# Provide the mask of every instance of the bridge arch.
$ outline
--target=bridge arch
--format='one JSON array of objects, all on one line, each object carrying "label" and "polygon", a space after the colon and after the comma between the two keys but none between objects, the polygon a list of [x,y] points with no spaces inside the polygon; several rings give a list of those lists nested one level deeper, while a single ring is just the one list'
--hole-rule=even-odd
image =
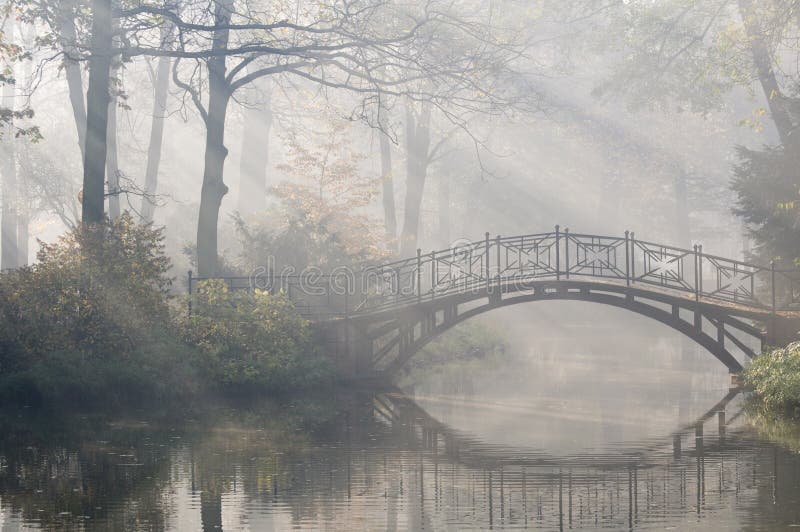
[{"label": "bridge arch", "polygon": [[369,339],[369,364],[375,372],[390,376],[398,371],[418,352],[430,342],[453,327],[471,318],[496,309],[526,303],[558,300],[567,301],[579,301],[611,306],[639,314],[663,324],[693,340],[725,365],[731,373],[738,373],[744,368],[733,352],[751,358],[759,354],[743,341],[742,336],[753,338],[759,345],[763,345],[764,333],[748,320],[759,318],[744,311],[743,316],[736,316],[713,305],[709,305],[687,298],[606,283],[561,280],[534,282],[521,286],[499,286],[497,290],[468,297],[462,294],[427,304],[422,303],[385,322],[379,314],[360,324]]},{"label": "bridge arch", "polygon": [[[742,370],[741,357],[753,358],[765,343],[782,346],[800,337],[800,270],[779,270],[773,265],[759,265],[705,253],[700,244],[687,249],[641,240],[628,231],[622,236],[580,234],[556,227],[550,232],[507,237],[485,235],[485,240],[461,243],[453,247],[391,262],[321,275],[318,270],[275,277],[269,270],[246,277],[225,278],[230,289],[281,291],[292,301],[298,312],[317,326],[340,370],[357,378],[393,373],[430,340],[464,319],[501,306],[544,300],[578,300],[614,306],[646,316],[679,331],[709,351],[734,374]],[[761,347],[753,350],[744,340],[753,337]],[[188,286],[192,293],[192,283],[206,278],[193,278],[189,271]]]}]

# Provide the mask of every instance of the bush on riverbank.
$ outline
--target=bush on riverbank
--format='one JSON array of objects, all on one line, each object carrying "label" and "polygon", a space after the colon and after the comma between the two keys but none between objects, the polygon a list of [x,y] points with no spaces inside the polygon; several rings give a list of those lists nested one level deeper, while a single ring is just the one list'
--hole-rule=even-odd
[{"label": "bush on riverbank", "polygon": [[198,312],[189,320],[170,294],[169,260],[165,257],[162,230],[136,223],[128,214],[95,228],[78,227],[52,244],[43,244],[33,266],[0,274],[0,402],[55,404],[59,403],[98,404],[134,403],[186,397],[208,390],[258,388],[269,393],[319,382],[329,369],[306,355],[311,351],[308,328],[285,299],[259,294],[246,301],[212,289],[201,291],[195,306]]},{"label": "bush on riverbank", "polygon": [[744,380],[747,386],[753,390],[756,401],[767,411],[800,419],[800,342],[796,342],[781,348],[775,349],[755,359],[749,367],[744,371]]},{"label": "bush on riverbank", "polygon": [[200,350],[202,369],[210,380],[229,390],[255,391],[260,389],[283,391],[306,387],[323,381],[331,376],[332,370],[326,360],[316,354],[312,343],[309,324],[296,313],[290,301],[282,295],[272,295],[258,290],[254,293],[230,292],[226,283],[220,279],[202,282],[193,296],[193,314],[182,320],[180,330],[185,343]]},{"label": "bush on riverbank", "polygon": [[423,383],[431,384],[436,381],[451,392],[459,393],[471,389],[471,375],[507,362],[507,342],[492,328],[478,321],[467,321],[433,340],[416,354],[403,369],[398,379],[398,384],[402,386]]}]

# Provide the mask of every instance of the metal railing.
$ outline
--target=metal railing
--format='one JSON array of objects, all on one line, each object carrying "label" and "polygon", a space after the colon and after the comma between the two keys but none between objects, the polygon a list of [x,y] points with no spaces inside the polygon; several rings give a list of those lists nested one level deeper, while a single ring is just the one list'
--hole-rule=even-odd
[{"label": "metal railing", "polygon": [[[274,277],[268,272],[259,276],[222,278],[232,290],[261,288],[271,293],[281,292],[294,302],[301,314],[317,319],[359,315],[409,306],[459,293],[509,291],[509,285],[545,280],[593,279],[632,286],[648,287],[709,301],[775,311],[800,310],[800,270],[776,270],[774,263],[767,267],[704,253],[702,246],[685,249],[637,239],[633,232],[625,232],[624,236],[609,236],[577,233],[556,226],[552,232],[508,237],[486,235],[483,241],[464,242],[449,249],[423,254],[419,249],[415,257],[355,270],[341,269],[335,273],[322,275],[317,271]],[[189,293],[203,279],[195,277],[189,272]]]}]

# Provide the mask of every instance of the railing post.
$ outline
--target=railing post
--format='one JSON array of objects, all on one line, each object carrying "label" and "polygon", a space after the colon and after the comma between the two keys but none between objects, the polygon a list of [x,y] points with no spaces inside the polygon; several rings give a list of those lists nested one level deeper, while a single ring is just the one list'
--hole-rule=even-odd
[{"label": "railing post", "polygon": [[555,225],[555,234],[556,266],[556,276],[557,280],[560,280],[560,229],[559,225]]},{"label": "railing post", "polygon": [[699,302],[699,270],[698,249],[698,245],[693,245],[695,266],[694,269],[694,274],[695,300]]},{"label": "railing post", "polygon": [[421,285],[422,279],[422,266],[421,253],[421,249],[417,248],[417,253],[417,299],[420,303],[422,295],[421,291],[422,287]]},{"label": "railing post", "polygon": [[485,236],[485,281],[487,292],[487,294],[490,290],[490,281],[491,277],[490,266],[490,233],[486,231]]},{"label": "railing post", "polygon": [[270,295],[276,295],[275,284],[275,275],[274,268],[268,265],[268,290],[267,290]]},{"label": "railing post", "polygon": [[188,270],[188,304],[187,302],[188,309],[188,315],[191,316],[192,314],[192,296],[193,288],[192,290],[193,280],[193,274],[192,270]]},{"label": "railing post", "polygon": [[775,262],[773,259],[770,263],[771,269],[771,303],[772,313],[774,316],[776,309],[776,271]]},{"label": "railing post", "polygon": [[626,286],[630,286],[630,252],[629,254],[630,235],[628,229],[625,232],[625,266]]},{"label": "railing post", "polygon": [[498,292],[500,291],[501,277],[501,236],[497,235],[495,239],[496,243],[497,270],[496,279],[497,284]]},{"label": "railing post", "polygon": [[703,254],[703,248],[702,244],[698,244],[698,276],[699,286],[698,299],[702,296],[703,290],[703,272],[702,268]]},{"label": "railing post", "polygon": [[566,278],[569,279],[570,277],[570,271],[569,248],[569,228],[565,228],[564,232],[565,252],[565,268]]},{"label": "railing post", "polygon": [[635,283],[635,276],[636,278],[635,269],[635,234],[632,230],[630,233],[630,273],[629,277],[631,283]]},{"label": "railing post", "polygon": [[431,254],[431,299],[435,299],[435,291],[437,283],[437,265],[435,255],[436,257],[436,252],[432,250]]}]

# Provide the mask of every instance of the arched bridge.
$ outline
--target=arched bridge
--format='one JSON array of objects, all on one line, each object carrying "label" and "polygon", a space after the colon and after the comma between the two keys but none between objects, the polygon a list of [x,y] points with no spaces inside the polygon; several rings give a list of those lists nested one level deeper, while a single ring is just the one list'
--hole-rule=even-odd
[{"label": "arched bridge", "polygon": [[316,270],[278,275],[272,267],[245,278],[226,278],[231,288],[261,288],[284,292],[317,327],[342,369],[356,376],[392,375],[433,338],[466,319],[499,307],[535,301],[569,300],[590,302],[617,307],[651,318],[678,331],[700,344],[734,373],[740,372],[744,361],[759,354],[764,344],[779,345],[793,340],[800,329],[800,273],[707,254],[700,245],[685,249],[638,239],[631,232],[619,237],[574,233],[556,227],[552,232],[509,237],[486,235],[482,241],[464,241],[446,250],[422,253],[408,259],[357,269],[340,268],[325,274]]}]

